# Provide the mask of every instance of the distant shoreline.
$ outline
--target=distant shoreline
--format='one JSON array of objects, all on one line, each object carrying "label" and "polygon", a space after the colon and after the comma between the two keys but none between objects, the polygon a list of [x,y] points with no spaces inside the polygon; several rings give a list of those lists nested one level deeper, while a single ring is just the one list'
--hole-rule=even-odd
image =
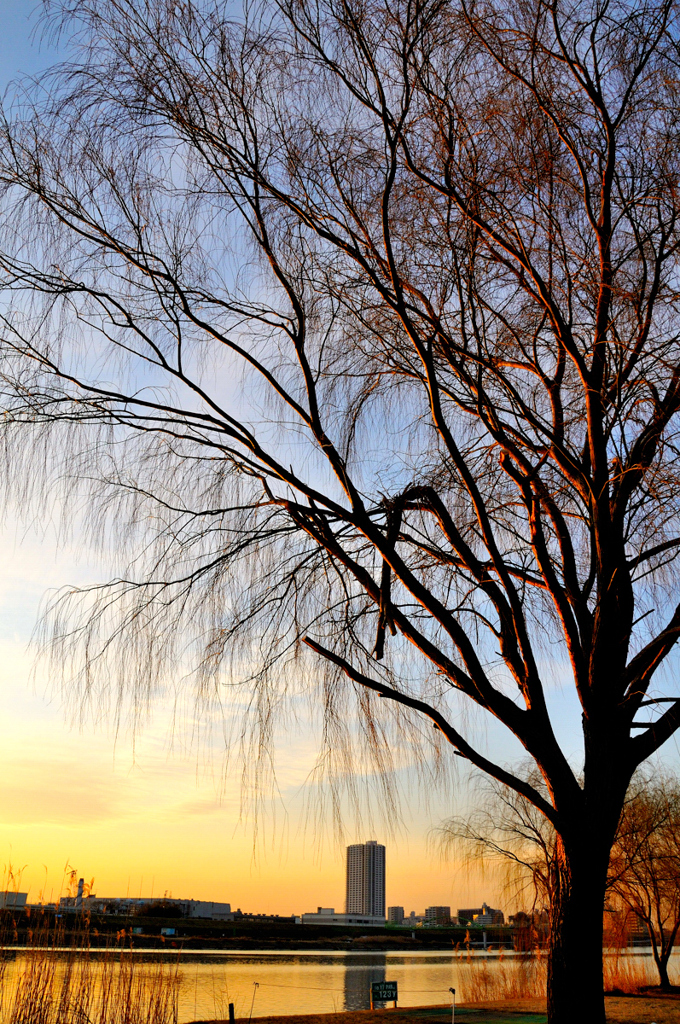
[{"label": "distant shoreline", "polygon": [[[216,948],[212,946],[201,947],[197,945],[185,946],[180,938],[173,947],[168,942],[163,946],[126,945],[88,946],[60,946],[38,947],[34,944],[24,945],[2,945],[0,952],[20,952],[37,948],[47,948],[52,952],[72,953],[81,949],[89,953],[110,953],[114,951],[152,954],[173,955],[182,953],[199,955],[203,954],[251,956],[258,953],[268,956],[285,956],[291,953],[301,953],[306,955],[323,957],[335,953],[351,956],[364,956],[368,954],[417,957],[428,957],[436,954],[493,958],[504,957],[534,957],[537,951],[521,951],[491,947],[487,949],[456,949],[449,946],[414,949],[377,948],[373,946],[367,948],[342,946],[337,948],[326,947],[313,949],[284,946],[280,943],[276,943],[276,948],[263,946],[236,948]],[[651,955],[651,951],[642,951],[642,955]]]},{"label": "distant shoreline", "polygon": [[[546,956],[546,950],[518,950],[507,947],[490,946],[486,949],[476,948],[455,947],[449,944],[438,946],[430,944],[425,948],[380,947],[374,943],[362,947],[359,941],[322,947],[317,944],[312,948],[273,940],[270,947],[261,943],[251,945],[233,946],[212,944],[200,945],[180,937],[176,940],[150,945],[132,943],[103,945],[69,945],[37,947],[33,944],[4,944],[0,946],[0,958],[4,952],[20,952],[42,948],[58,953],[71,953],[80,950],[89,954],[109,954],[116,951],[143,954],[175,955],[179,954],[198,955],[240,955],[247,956],[259,953],[269,956],[284,956],[294,953],[323,957],[333,954],[341,954],[350,956],[381,955],[423,957],[448,954],[463,958],[487,959]],[[651,947],[631,946],[623,949],[605,950],[604,955],[649,957],[653,956]],[[673,949],[673,956],[680,956],[680,945]],[[155,937],[134,937],[147,940]]]}]

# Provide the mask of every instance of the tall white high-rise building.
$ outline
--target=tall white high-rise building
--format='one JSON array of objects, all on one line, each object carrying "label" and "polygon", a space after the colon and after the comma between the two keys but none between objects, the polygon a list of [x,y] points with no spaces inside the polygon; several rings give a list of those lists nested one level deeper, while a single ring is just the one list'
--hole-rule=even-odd
[{"label": "tall white high-rise building", "polygon": [[370,841],[364,844],[355,844],[347,847],[347,863],[345,912],[385,917],[385,847],[375,841]]}]

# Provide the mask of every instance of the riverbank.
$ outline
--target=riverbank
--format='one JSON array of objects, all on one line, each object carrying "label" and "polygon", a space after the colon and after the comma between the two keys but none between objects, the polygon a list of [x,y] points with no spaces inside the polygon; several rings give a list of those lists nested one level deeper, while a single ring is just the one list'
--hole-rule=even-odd
[{"label": "riverbank", "polygon": [[[451,1024],[451,1006],[431,1006],[422,1007],[356,1011],[322,1014],[260,1017],[253,1019],[253,1024]],[[677,1024],[680,1019],[680,995],[645,995],[636,996],[606,996],[606,1011],[609,1024]],[[545,1000],[528,999],[524,1000],[509,1000],[456,1005],[455,1024],[546,1024]],[[191,1024],[230,1024],[225,1020],[192,1021]]]}]

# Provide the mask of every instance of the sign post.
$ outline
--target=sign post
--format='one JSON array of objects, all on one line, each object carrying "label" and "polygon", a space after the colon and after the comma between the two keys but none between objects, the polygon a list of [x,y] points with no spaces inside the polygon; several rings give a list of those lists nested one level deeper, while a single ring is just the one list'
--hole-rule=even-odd
[{"label": "sign post", "polygon": [[379,981],[371,983],[371,1010],[373,1010],[375,1003],[384,1002],[382,1003],[393,1001],[395,1008],[397,1007],[398,991],[397,982]]},{"label": "sign post", "polygon": [[456,988],[450,988],[449,990],[452,994],[452,1024],[455,1024],[455,1006]]}]

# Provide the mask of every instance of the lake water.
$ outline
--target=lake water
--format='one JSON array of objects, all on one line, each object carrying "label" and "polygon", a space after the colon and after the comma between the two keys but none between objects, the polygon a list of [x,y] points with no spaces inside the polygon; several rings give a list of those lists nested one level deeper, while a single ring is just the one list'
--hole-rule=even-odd
[{"label": "lake water", "polygon": [[[220,960],[199,958],[192,964],[187,957],[182,965],[182,983],[180,998],[180,1020],[200,1019],[204,1009],[213,1016],[216,997],[222,999],[226,1018],[228,1001],[234,1002],[237,1017],[248,1017],[253,1003],[253,1016],[280,1014],[329,1012],[370,1008],[371,983],[375,981],[394,981],[398,983],[399,1005],[406,1006],[450,1002],[449,987],[461,987],[462,975],[469,974],[469,966],[448,953],[328,953],[318,954],[287,952],[278,956],[265,953],[230,955]],[[498,967],[498,961],[486,959],[489,964]]]},{"label": "lake water", "polygon": [[[457,988],[457,1000],[513,997],[528,989],[540,992],[545,983],[545,958],[529,959],[514,954],[450,952],[295,952],[251,951],[220,953],[183,953],[178,962],[177,955],[138,950],[133,954],[136,975],[154,979],[161,963],[177,973],[177,995],[180,1022],[228,1016],[228,1002],[234,1002],[237,1017],[315,1013],[369,1008],[371,981],[397,981],[400,1006],[450,1003],[449,988]],[[15,949],[6,962],[3,981],[6,1007],[10,993],[27,971],[30,955]],[[655,982],[654,966],[650,956],[641,951],[620,958],[625,970],[634,974],[637,981]],[[98,962],[96,953],[91,955],[89,968],[94,978],[99,978],[105,958],[114,974],[119,968],[110,951]],[[56,953],[56,979],[58,985],[72,956]],[[673,976],[680,981],[680,950],[674,954]]]}]

